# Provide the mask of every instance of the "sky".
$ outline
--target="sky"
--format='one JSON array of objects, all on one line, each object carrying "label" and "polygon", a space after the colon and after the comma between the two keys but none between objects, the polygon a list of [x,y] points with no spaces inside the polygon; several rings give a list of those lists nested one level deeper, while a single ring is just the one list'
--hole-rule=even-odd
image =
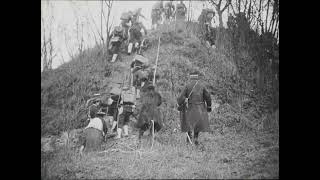
[{"label": "sky", "polygon": [[[70,54],[76,54],[80,35],[77,37],[77,23],[78,21],[79,32],[83,32],[85,48],[89,48],[95,46],[95,41],[94,34],[98,37],[97,31],[100,31],[101,21],[100,15],[101,9],[101,1],[72,1],[68,0],[60,1],[48,1],[41,0],[41,11],[44,24],[41,22],[41,42],[44,33],[48,38],[50,30],[51,30],[54,49],[56,55],[52,63],[53,70],[61,64],[70,60]],[[140,19],[147,29],[151,29],[151,7],[157,1],[114,1],[112,9],[110,13],[111,20],[113,27],[120,24],[120,17],[122,12],[136,9],[142,7],[142,13],[148,20]],[[191,1],[193,13],[193,20],[196,20],[200,14],[203,7],[207,7],[209,6],[207,2],[199,1]],[[104,38],[106,35],[106,25],[103,20],[102,26],[103,24]],[[216,16],[212,26],[218,26],[218,20]],[[103,4],[105,16],[108,13],[106,4]],[[226,24],[226,13],[224,13],[224,24]],[[187,7],[189,6],[189,1],[184,1]],[[41,63],[41,71],[42,69],[42,61]],[[178,3],[177,0],[174,4]]]}]

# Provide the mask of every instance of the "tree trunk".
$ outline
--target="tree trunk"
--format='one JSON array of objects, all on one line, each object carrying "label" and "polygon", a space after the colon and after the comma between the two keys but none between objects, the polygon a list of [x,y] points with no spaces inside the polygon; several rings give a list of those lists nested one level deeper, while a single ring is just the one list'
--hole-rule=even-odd
[{"label": "tree trunk", "polygon": [[222,12],[220,11],[218,11],[219,19],[219,28],[223,28],[223,23],[222,16]]}]

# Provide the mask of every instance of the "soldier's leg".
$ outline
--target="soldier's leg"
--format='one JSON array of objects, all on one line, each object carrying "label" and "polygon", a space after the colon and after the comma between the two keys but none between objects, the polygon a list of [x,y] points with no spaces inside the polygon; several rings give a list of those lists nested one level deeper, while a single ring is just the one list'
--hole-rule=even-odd
[{"label": "soldier's leg", "polygon": [[199,133],[200,132],[194,132],[194,141],[195,145],[199,145],[198,139]]}]

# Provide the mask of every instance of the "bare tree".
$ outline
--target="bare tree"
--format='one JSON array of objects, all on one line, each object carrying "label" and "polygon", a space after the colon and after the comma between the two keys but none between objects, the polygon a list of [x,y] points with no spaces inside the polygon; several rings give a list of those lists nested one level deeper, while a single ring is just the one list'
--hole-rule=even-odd
[{"label": "bare tree", "polygon": [[[54,57],[56,56],[55,51],[53,44],[52,33],[52,25],[54,21],[54,17],[52,13],[53,6],[52,5],[48,0],[46,3],[46,5],[47,8],[51,7],[51,11],[46,11],[49,12],[47,16],[47,18],[44,17],[43,12],[43,7],[45,4],[42,4],[43,6],[41,6],[41,18],[42,32],[42,36],[41,55],[43,67],[43,71],[47,71],[51,69],[52,69],[52,62]],[[50,33],[49,34],[47,38],[46,33]],[[48,27],[45,26],[48,25]],[[46,31],[47,29],[48,31],[48,32]],[[50,17],[48,17],[49,16],[50,14]]]},{"label": "bare tree", "polygon": [[[104,16],[106,22],[106,30],[107,36],[106,34],[107,40],[106,38],[107,50],[109,47],[109,37],[111,33],[111,29],[112,25],[110,26],[109,27],[110,19],[110,15],[112,8],[113,4],[113,0],[107,0],[109,1],[104,1],[106,4],[108,8],[108,12],[107,17]],[[108,55],[108,50],[107,52],[107,57]],[[104,15],[104,13],[102,14]]]},{"label": "bare tree", "polygon": [[225,5],[221,10],[222,0],[218,0],[218,3],[217,0],[210,0],[209,2],[214,5],[217,13],[219,17],[219,28],[222,28],[223,27],[223,23],[222,16],[223,13],[231,3],[231,0],[226,0]]}]

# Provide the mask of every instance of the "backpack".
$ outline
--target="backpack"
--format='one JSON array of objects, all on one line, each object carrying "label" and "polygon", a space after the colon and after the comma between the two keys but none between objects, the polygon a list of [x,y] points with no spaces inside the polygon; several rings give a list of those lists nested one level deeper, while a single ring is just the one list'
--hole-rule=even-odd
[{"label": "backpack", "polygon": [[134,61],[135,61],[142,64],[147,65],[149,64],[149,59],[143,56],[137,54],[136,56],[135,54]]}]

